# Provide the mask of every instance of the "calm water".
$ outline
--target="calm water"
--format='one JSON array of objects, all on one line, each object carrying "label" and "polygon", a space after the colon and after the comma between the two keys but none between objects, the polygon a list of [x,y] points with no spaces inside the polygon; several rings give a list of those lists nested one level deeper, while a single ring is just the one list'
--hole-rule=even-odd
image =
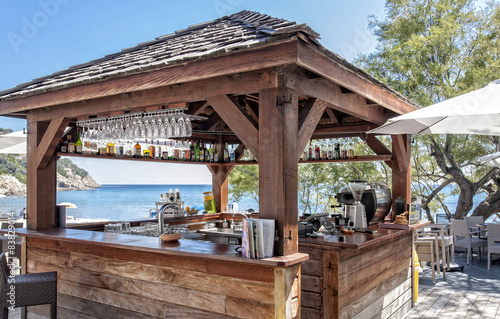
[{"label": "calm water", "polygon": [[[179,188],[182,200],[185,202],[185,206],[193,207],[199,205],[202,210],[203,202],[203,192],[211,191],[211,185],[104,185],[100,188],[87,191],[74,191],[58,192],[57,199],[57,203],[66,202],[74,203],[78,208],[74,209],[68,209],[66,214],[78,218],[101,219],[118,220],[130,220],[143,218],[148,216],[150,209],[155,207],[155,202],[159,200],[160,194],[168,192],[170,188]],[[4,197],[0,199],[0,209],[2,213],[13,211],[18,214],[26,205],[26,198],[14,197]],[[250,198],[244,198],[237,203],[241,210],[246,210],[250,208],[258,211],[258,203],[254,200]],[[449,208],[453,210],[459,197],[455,196],[448,196],[445,201]],[[475,196],[474,208],[487,196],[484,194],[479,194]],[[446,191],[451,192],[451,186]]]},{"label": "calm water", "polygon": [[[100,188],[86,191],[72,191],[58,192],[57,197],[57,203],[68,202],[75,204],[78,208],[74,209],[67,209],[67,214],[76,218],[107,219],[114,220],[129,220],[147,217],[150,209],[155,207],[155,202],[160,200],[160,194],[168,192],[170,188],[179,188],[181,194],[181,198],[184,202],[186,206],[193,207],[198,205],[203,206],[203,192],[212,190],[211,185],[104,185]],[[26,205],[26,198],[12,197],[0,198],[0,208],[2,213],[6,213],[12,211],[19,213]],[[251,208],[258,211],[258,206],[257,202],[249,198],[245,198],[238,202],[239,208],[243,210]]]}]

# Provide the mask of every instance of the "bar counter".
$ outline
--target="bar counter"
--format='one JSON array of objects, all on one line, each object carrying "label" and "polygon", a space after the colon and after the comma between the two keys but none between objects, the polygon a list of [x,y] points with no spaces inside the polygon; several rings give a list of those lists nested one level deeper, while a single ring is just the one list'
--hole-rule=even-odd
[{"label": "bar counter", "polygon": [[344,234],[344,242],[339,242],[337,236],[327,236],[315,238],[299,238],[299,252],[309,254],[309,260],[302,264],[301,303],[301,310],[302,318],[345,318],[400,317],[412,307],[413,268],[412,255],[412,234],[414,229],[427,224],[427,222],[412,226],[405,230],[380,228],[376,226],[369,226],[379,232],[373,234],[357,232],[350,234]]},{"label": "bar counter", "polygon": [[[77,229],[55,228],[42,230],[16,229],[16,235],[23,237],[23,249],[27,273],[51,271],[58,271],[58,318],[159,318],[172,317],[195,318],[282,318],[282,314],[293,313],[292,319],[299,317],[299,303],[301,263],[309,258],[306,254],[298,253],[283,257],[277,257],[258,260],[242,258],[235,250],[236,246],[181,239],[177,242],[165,243],[154,237],[107,233]],[[29,313],[48,316],[48,305],[29,308]]]}]

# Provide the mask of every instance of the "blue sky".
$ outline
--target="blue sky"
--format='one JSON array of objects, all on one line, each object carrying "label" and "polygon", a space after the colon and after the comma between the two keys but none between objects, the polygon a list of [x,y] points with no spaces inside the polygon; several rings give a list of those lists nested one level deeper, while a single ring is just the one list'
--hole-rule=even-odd
[{"label": "blue sky", "polygon": [[[384,0],[358,0],[342,1],[338,0],[284,1],[240,0],[186,0],[182,1],[152,0],[106,0],[96,1],[74,0],[26,0],[20,1],[0,0],[0,91],[45,75],[104,56],[189,26],[246,9],[301,23],[305,23],[321,35],[321,44],[350,61],[359,53],[366,53],[374,50],[376,42],[367,28],[369,15],[384,16]],[[197,165],[135,163],[124,161],[74,159],[74,162],[86,169],[100,183],[134,184],[177,183],[211,183],[211,175],[205,167]],[[0,117],[0,127],[21,130],[26,127],[26,122]],[[126,174],[120,173],[129,169],[132,163],[136,174]]]}]

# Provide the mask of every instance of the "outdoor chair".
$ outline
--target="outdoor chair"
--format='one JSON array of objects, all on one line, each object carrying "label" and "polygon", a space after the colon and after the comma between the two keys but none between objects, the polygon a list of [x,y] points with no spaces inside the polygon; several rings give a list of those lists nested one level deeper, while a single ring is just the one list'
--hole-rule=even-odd
[{"label": "outdoor chair", "polygon": [[481,252],[480,247],[487,247],[487,241],[476,237],[472,237],[473,234],[476,234],[480,232],[471,232],[469,229],[465,220],[451,220],[453,227],[454,243],[455,247],[465,248],[467,253],[467,265],[472,257],[472,251],[474,248],[478,248],[479,259],[481,259]]},{"label": "outdoor chair", "polygon": [[440,249],[437,250],[436,255],[437,256],[436,260],[439,268],[439,262],[441,259],[442,263],[443,278],[446,278],[446,271],[450,269],[451,262],[454,262],[454,245],[452,229],[449,224],[439,223],[441,224],[431,224],[424,227],[425,231],[424,233],[431,234],[436,234],[437,236],[436,240]]},{"label": "outdoor chair", "polygon": [[2,311],[2,318],[7,319],[9,312],[8,307],[12,305],[7,301],[11,299],[7,293],[13,292],[15,303],[15,307],[22,307],[47,304],[50,304],[50,313],[52,319],[57,318],[57,272],[34,273],[19,275],[15,276],[12,282],[8,282],[10,271],[7,261],[6,253],[2,253],[0,256],[1,271],[0,286],[0,304]]},{"label": "outdoor chair", "polygon": [[489,223],[487,224],[488,236],[488,240],[487,238],[488,244],[488,270],[490,269],[491,261],[491,255],[494,254],[500,254],[500,224]]},{"label": "outdoor chair", "polygon": [[432,281],[435,285],[435,270],[437,267],[438,276],[440,273],[439,266],[435,262],[439,255],[439,247],[438,243],[437,234],[416,233],[414,239],[414,243],[415,251],[417,255],[420,262],[424,261],[426,262],[430,262],[430,266],[432,271]]},{"label": "outdoor chair", "polygon": [[483,216],[467,216],[463,218],[465,220],[470,231],[475,232],[477,232],[479,238],[485,238],[486,233],[485,230],[476,225],[480,225],[484,224],[484,220]]}]

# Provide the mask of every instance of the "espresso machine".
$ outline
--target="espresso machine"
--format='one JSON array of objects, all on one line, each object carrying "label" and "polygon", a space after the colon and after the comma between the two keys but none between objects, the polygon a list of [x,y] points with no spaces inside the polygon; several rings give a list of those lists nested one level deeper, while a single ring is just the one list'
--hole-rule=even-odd
[{"label": "espresso machine", "polygon": [[367,181],[361,180],[351,180],[348,184],[350,190],[351,190],[354,201],[354,203],[350,205],[346,205],[347,214],[349,218],[349,223],[353,222],[353,227],[358,228],[363,228],[367,227],[366,211],[365,207],[361,201],[365,190],[367,187]]}]

